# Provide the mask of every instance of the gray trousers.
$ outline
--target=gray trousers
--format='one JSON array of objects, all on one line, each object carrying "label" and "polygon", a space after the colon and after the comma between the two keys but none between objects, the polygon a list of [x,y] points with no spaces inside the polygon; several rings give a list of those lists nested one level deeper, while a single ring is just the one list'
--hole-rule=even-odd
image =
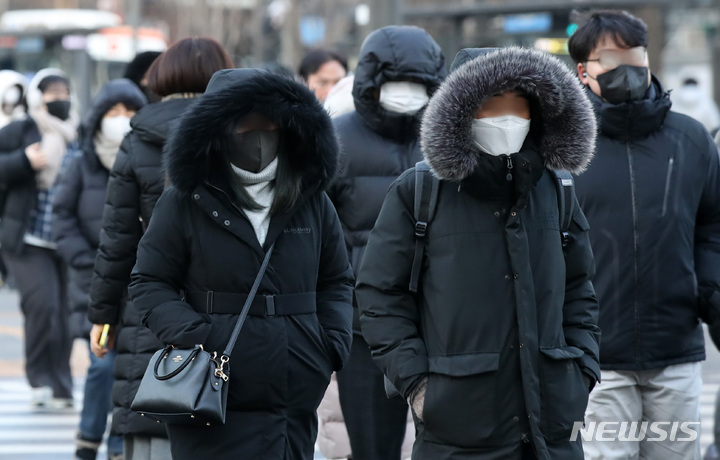
[{"label": "gray trousers", "polygon": [[172,460],[171,449],[169,440],[165,438],[152,437],[137,435],[126,435],[124,438],[124,460]]},{"label": "gray trousers", "polygon": [[[700,397],[702,385],[701,362],[693,362],[644,371],[602,371],[602,381],[591,393],[586,415],[586,426],[594,423],[593,428],[600,430],[598,425],[603,422],[611,424],[605,428],[611,429],[599,438],[584,442],[585,460],[700,460]],[[646,437],[638,436],[642,422],[648,422]],[[682,428],[682,424],[689,424],[686,428],[697,432],[695,439]],[[636,422],[635,428],[630,424]]]},{"label": "gray trousers", "polygon": [[72,349],[72,340],[69,333],[67,295],[67,280],[65,265],[54,250],[25,245],[21,255],[10,254],[3,251],[3,257],[20,293],[21,309],[24,316],[26,374],[30,387],[37,388],[47,386],[52,388],[53,396],[57,398],[72,398],[72,378],[70,366],[70,357]]}]

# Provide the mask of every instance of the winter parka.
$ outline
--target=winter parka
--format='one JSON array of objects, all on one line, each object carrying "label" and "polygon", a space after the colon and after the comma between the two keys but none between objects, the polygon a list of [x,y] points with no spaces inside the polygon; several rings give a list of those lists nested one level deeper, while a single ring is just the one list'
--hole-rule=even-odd
[{"label": "winter parka", "polygon": [[101,128],[102,117],[115,105],[121,103],[134,110],[138,110],[145,105],[146,99],[140,90],[129,80],[119,79],[110,82],[101,89],[89,110],[88,115],[80,130],[80,142],[81,152],[68,162],[58,180],[53,206],[53,239],[57,246],[57,251],[68,266],[68,292],[71,315],[70,324],[71,332],[74,337],[88,339],[92,325],[87,318],[87,312],[92,271],[99,242],[109,171],[100,162],[95,149],[95,136]]},{"label": "winter parka", "polygon": [[131,302],[126,302],[126,292],[136,257],[137,246],[145,226],[149,222],[155,205],[165,186],[165,177],[162,166],[162,150],[172,126],[191,103],[193,99],[174,99],[146,105],[131,120],[132,131],[124,138],[109,178],[98,251],[93,269],[88,316],[93,324],[122,324],[116,340],[115,383],[113,387],[113,401],[115,405],[112,422],[114,432],[129,436],[137,435],[167,438],[165,427],[134,412],[130,408],[150,357],[162,345],[150,331],[140,324],[139,317]]},{"label": "winter parka", "polygon": [[656,78],[645,99],[613,106],[587,90],[598,117],[600,130],[594,161],[588,171],[576,179],[578,198],[592,228],[590,236],[598,270],[595,284],[600,305],[599,324],[603,332],[600,360],[603,369],[636,371],[705,360],[705,347],[701,320],[720,326],[720,163],[716,146],[702,125],[689,117],[670,111],[671,99]]},{"label": "winter parka", "polygon": [[[424,116],[421,137],[424,156],[441,182],[436,214],[428,228],[419,293],[413,296],[408,287],[415,248],[415,173],[412,169],[398,179],[390,189],[370,239],[358,277],[357,294],[363,333],[379,366],[406,399],[426,377],[427,382],[422,419],[416,417],[417,437],[413,459],[524,459],[522,449],[532,449],[538,459],[583,459],[581,441],[569,442],[574,422],[582,423],[591,383],[599,379],[597,302],[591,280],[595,270],[583,211],[575,205],[567,248],[562,247],[557,189],[552,169],[582,172],[591,158],[594,145],[595,123],[591,106],[578,82],[560,61],[541,52],[514,48],[488,53],[465,64],[450,75],[432,99]],[[471,137],[471,124],[477,109],[492,95],[517,89],[531,100],[531,132],[519,154],[496,157],[481,153]]]},{"label": "winter parka", "polygon": [[[351,342],[352,296],[353,278],[336,213],[324,190],[336,169],[337,144],[328,115],[307,88],[287,78],[255,70],[243,69],[216,72],[206,92],[182,119],[167,146],[167,168],[171,186],[162,194],[140,246],[129,292],[142,320],[163,343],[187,348],[202,343],[206,350],[222,352],[269,247],[274,244],[274,251],[254,304],[231,355],[227,422],[224,426],[198,427],[167,425],[175,460],[205,458],[312,459],[317,431],[316,411],[334,370],[340,369],[348,357]],[[281,135],[280,159],[302,176],[301,198],[291,209],[272,214],[267,239],[262,247],[245,213],[236,206],[227,175],[226,154],[214,146],[248,113],[259,113],[277,125]]]}]

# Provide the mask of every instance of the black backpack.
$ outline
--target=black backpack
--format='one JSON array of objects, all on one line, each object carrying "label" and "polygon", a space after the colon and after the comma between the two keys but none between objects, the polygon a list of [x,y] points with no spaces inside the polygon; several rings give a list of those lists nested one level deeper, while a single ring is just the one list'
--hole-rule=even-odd
[{"label": "black backpack", "polygon": [[[425,239],[428,227],[435,215],[440,185],[440,180],[431,173],[430,167],[426,161],[416,163],[415,174],[415,197],[414,204],[415,234],[415,252],[413,261],[409,288],[412,293],[417,293],[425,247]],[[555,178],[558,200],[560,220],[560,233],[563,249],[569,244],[569,231],[574,211],[574,181],[571,174],[565,171],[559,171],[551,170]]]}]

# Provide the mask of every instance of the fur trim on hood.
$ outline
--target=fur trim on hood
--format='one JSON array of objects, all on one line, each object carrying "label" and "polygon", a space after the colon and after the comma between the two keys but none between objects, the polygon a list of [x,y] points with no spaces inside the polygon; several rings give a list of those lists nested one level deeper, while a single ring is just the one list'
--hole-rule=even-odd
[{"label": "fur trim on hood", "polygon": [[513,47],[499,50],[471,60],[452,73],[433,97],[424,115],[421,134],[421,141],[424,155],[436,175],[443,180],[460,181],[471,175],[478,165],[478,155],[482,154],[472,138],[472,122],[477,109],[493,95],[516,89],[527,95],[531,102],[534,130],[539,151],[547,168],[567,171],[577,174],[585,171],[593,155],[597,128],[592,106],[581,83],[560,60],[540,51]]},{"label": "fur trim on hood", "polygon": [[285,77],[254,69],[229,69],[217,72],[208,85],[207,92],[189,107],[172,133],[165,148],[165,159],[170,182],[181,192],[190,193],[199,185],[208,179],[212,165],[218,163],[213,156],[220,154],[214,146],[214,141],[223,138],[246,114],[255,113],[263,115],[278,125],[283,139],[284,151],[293,167],[303,172],[303,187],[325,187],[336,172],[338,145],[329,116],[311,91],[304,86]]}]

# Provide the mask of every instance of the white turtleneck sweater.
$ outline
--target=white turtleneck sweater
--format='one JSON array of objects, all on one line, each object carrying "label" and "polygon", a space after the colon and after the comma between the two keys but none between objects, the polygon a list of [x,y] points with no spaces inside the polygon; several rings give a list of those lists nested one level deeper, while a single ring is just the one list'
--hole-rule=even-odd
[{"label": "white turtleneck sweater", "polygon": [[274,198],[275,193],[274,186],[274,181],[276,177],[278,162],[276,157],[267,167],[258,173],[253,173],[239,168],[231,164],[234,173],[238,176],[246,191],[263,209],[258,211],[254,211],[242,209],[252,225],[261,246],[264,245],[267,235],[271,218],[270,213]]}]

